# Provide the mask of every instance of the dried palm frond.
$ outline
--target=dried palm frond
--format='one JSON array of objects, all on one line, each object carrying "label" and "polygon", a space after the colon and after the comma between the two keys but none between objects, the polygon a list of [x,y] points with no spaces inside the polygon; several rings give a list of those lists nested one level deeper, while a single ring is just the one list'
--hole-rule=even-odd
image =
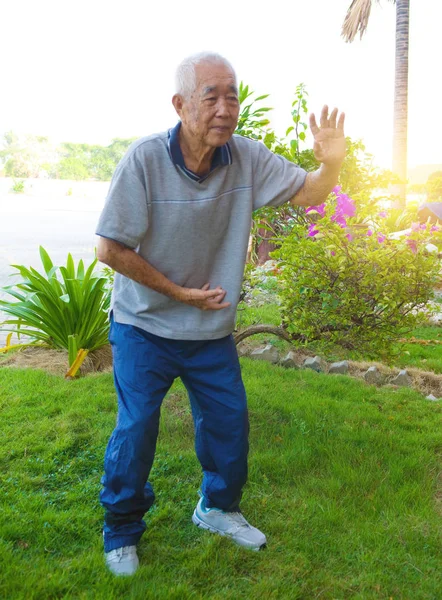
[{"label": "dried palm frond", "polygon": [[341,34],[344,38],[346,42],[352,42],[359,30],[361,39],[367,28],[372,4],[372,0],[353,0],[347,12]]}]

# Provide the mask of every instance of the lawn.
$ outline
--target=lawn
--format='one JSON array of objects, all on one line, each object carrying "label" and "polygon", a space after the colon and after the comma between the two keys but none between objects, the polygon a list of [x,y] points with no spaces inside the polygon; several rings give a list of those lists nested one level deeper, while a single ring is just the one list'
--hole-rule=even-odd
[{"label": "lawn", "polygon": [[0,598],[19,599],[86,598],[95,599],[236,599],[240,598],[325,599],[383,599],[438,600],[442,597],[441,512],[442,489],[438,485],[442,453],[441,404],[429,402],[411,389],[374,388],[350,378],[289,370],[242,358],[243,373],[249,396],[251,427],[250,475],[242,506],[245,516],[268,535],[268,549],[258,553],[250,552],[195,527],[191,521],[201,474],[194,452],[191,415],[182,385],[178,381],[165,400],[157,455],[151,478],[157,494],[157,502],[147,516],[148,530],[139,547],[141,566],[134,578],[116,580],[104,569],[101,538],[101,510],[98,501],[104,449],[115,422],[115,397],[111,375],[93,375],[72,382],[37,371],[0,368],[0,472],[2,493],[0,499]]},{"label": "lawn", "polygon": [[[390,361],[391,365],[400,368],[414,367],[426,371],[432,371],[438,374],[442,374],[442,344],[436,344],[422,345],[414,343],[402,343],[395,346],[394,356]],[[277,304],[266,304],[262,306],[248,306],[241,304],[238,313],[237,328],[240,329],[252,325],[264,323],[279,326],[281,323],[280,310]],[[328,361],[347,359],[352,360],[380,360],[379,357],[363,355],[355,351],[350,351],[337,347],[325,354],[319,352]],[[413,337],[417,339],[442,342],[442,327],[434,326],[424,326],[416,329],[408,334],[404,339]],[[281,352],[288,351],[291,346],[283,340],[272,335],[261,334],[248,338],[248,345],[252,339],[254,346],[269,342],[276,346]],[[313,354],[317,351],[313,345],[305,349]]]}]

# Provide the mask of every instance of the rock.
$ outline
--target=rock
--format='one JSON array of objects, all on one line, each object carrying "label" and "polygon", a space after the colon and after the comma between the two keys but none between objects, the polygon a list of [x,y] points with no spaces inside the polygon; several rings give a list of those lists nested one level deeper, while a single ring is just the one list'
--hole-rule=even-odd
[{"label": "rock", "polygon": [[349,369],[349,364],[347,360],[346,360],[338,362],[332,363],[329,369],[329,373],[332,374],[347,374]]},{"label": "rock", "polygon": [[282,359],[280,363],[282,367],[289,368],[298,368],[298,366],[296,362],[295,361],[295,354],[293,351],[289,351],[287,355]]},{"label": "rock", "polygon": [[426,396],[426,399],[432,401],[438,401],[438,397],[437,399],[433,394],[428,394],[430,395]]},{"label": "rock", "polygon": [[306,359],[305,360],[303,364],[304,368],[309,368],[316,371],[317,372],[322,372],[324,371],[321,358],[318,355],[313,358],[310,357]]},{"label": "rock", "polygon": [[440,326],[442,321],[442,313],[437,313],[430,317],[429,316],[428,322],[432,325]]},{"label": "rock", "polygon": [[412,380],[407,371],[404,369],[405,370],[400,370],[399,374],[394,378],[390,381],[391,384],[405,387],[410,387],[412,382]]},{"label": "rock", "polygon": [[240,343],[237,347],[237,352],[239,357],[246,356],[249,354],[249,350],[246,345],[244,345]]},{"label": "rock", "polygon": [[257,360],[261,360],[269,362],[276,364],[279,360],[279,354],[276,348],[269,343],[265,348],[255,350],[250,354],[250,358]]},{"label": "rock", "polygon": [[383,378],[382,374],[379,371],[376,366],[373,366],[368,369],[364,375],[364,378],[367,383],[372,384],[379,384],[382,382]]}]

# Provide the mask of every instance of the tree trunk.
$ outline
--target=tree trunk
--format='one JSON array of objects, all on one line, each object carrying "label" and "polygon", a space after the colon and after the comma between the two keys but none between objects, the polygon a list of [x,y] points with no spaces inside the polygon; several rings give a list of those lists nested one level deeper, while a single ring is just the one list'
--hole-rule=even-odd
[{"label": "tree trunk", "polygon": [[406,202],[407,158],[407,135],[408,113],[408,59],[409,37],[409,6],[410,0],[396,0],[396,38],[394,116],[393,155],[393,172],[399,176],[402,182],[394,187],[393,193],[398,197],[395,203],[395,207],[404,209]]},{"label": "tree trunk", "polygon": [[268,240],[274,237],[274,234],[266,228],[259,228],[258,233],[260,240],[257,245],[257,251],[256,249],[257,259],[257,265],[263,265],[267,261],[271,259],[269,253],[276,249],[276,245],[269,241]]},{"label": "tree trunk", "polygon": [[263,333],[275,335],[289,342],[292,342],[294,338],[289,335],[283,328],[267,324],[261,324],[249,326],[233,334],[233,338],[236,345],[248,337],[254,335]]}]

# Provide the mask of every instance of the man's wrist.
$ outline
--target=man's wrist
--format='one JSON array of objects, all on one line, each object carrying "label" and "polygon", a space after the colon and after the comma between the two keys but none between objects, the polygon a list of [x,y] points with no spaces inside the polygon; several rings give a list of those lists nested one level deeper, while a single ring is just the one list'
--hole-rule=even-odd
[{"label": "man's wrist", "polygon": [[172,289],[171,292],[170,297],[177,302],[186,303],[189,298],[188,289],[177,285],[175,284]]},{"label": "man's wrist", "polygon": [[339,176],[340,171],[343,163],[343,161],[339,161],[335,163],[321,163],[319,169],[324,176],[332,178],[334,177],[337,179]]}]

